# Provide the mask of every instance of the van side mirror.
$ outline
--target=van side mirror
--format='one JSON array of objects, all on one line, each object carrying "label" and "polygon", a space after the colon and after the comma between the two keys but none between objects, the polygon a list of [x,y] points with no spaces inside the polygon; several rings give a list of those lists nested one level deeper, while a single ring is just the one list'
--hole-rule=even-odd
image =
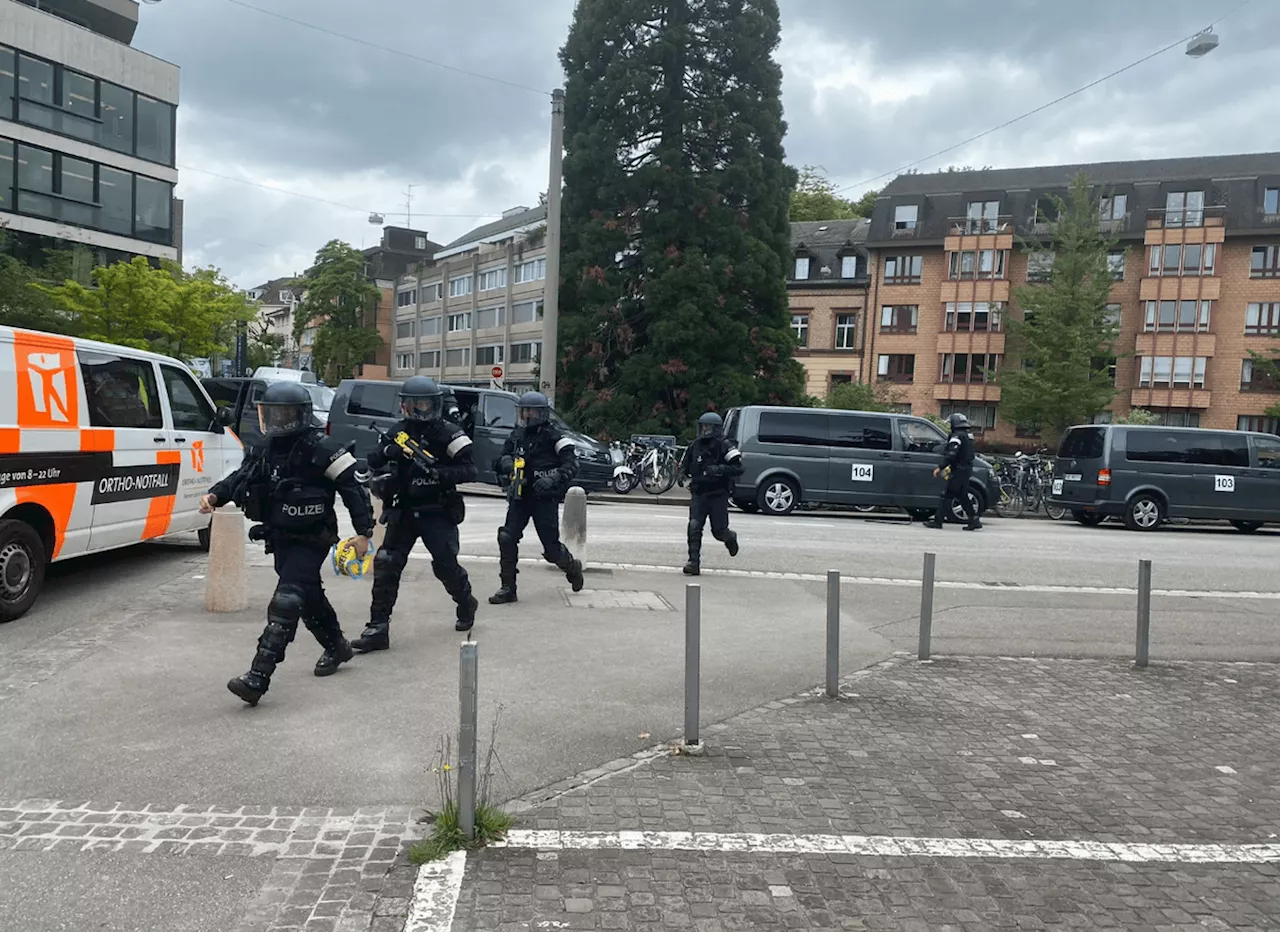
[{"label": "van side mirror", "polygon": [[235,421],[235,412],[230,406],[218,408],[217,415],[217,423],[224,427],[230,427],[234,425]]}]

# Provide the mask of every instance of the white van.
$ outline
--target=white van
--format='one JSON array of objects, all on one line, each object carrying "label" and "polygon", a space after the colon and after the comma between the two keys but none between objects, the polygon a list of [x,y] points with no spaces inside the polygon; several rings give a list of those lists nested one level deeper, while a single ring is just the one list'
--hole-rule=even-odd
[{"label": "white van", "polygon": [[16,619],[30,608],[42,588],[47,563],[117,548],[180,532],[196,532],[207,547],[210,519],[198,513],[199,498],[215,483],[238,467],[244,453],[239,439],[224,426],[200,382],[176,359],[140,350],[45,333],[0,327],[0,622]]}]

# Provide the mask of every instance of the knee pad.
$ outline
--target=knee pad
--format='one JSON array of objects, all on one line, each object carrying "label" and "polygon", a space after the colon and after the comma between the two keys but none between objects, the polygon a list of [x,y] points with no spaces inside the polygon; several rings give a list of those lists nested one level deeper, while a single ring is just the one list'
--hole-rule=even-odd
[{"label": "knee pad", "polygon": [[702,524],[690,518],[687,525],[687,532],[689,536],[700,536],[702,532]]},{"label": "knee pad", "polygon": [[385,575],[385,573],[393,568],[397,562],[397,552],[385,549],[379,549],[374,556],[373,564],[375,576]]},{"label": "knee pad", "polygon": [[497,532],[497,540],[500,548],[513,547],[518,543],[517,539],[504,527],[499,528]]},{"label": "knee pad", "polygon": [[305,608],[305,597],[301,590],[292,586],[279,586],[273,594],[268,606],[268,618],[276,618],[295,624],[301,618]]}]

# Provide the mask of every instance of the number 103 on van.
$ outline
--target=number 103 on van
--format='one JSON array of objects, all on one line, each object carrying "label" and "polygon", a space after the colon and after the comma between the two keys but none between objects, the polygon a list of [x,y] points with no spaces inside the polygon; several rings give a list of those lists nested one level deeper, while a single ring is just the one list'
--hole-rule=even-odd
[{"label": "number 103 on van", "polygon": [[1214,475],[1214,487],[1216,492],[1235,492],[1235,477],[1232,475]]},{"label": "number 103 on van", "polygon": [[857,482],[869,482],[873,481],[874,464],[860,464],[854,463],[851,468],[851,480]]}]

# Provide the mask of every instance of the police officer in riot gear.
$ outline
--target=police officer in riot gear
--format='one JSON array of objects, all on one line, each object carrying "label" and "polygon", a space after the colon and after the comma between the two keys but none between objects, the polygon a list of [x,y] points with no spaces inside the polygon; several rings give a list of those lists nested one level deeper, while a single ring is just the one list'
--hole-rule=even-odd
[{"label": "police officer in riot gear", "polygon": [[559,504],[578,469],[573,440],[563,436],[550,419],[551,409],[548,399],[541,392],[532,391],[522,394],[518,401],[517,426],[509,436],[493,468],[507,493],[509,505],[504,525],[498,531],[501,588],[488,600],[494,605],[517,601],[518,544],[531,519],[543,547],[543,558],[563,570],[574,591],[580,591],[584,582],[582,565],[561,542],[559,531]]},{"label": "police officer in riot gear", "polygon": [[254,524],[249,537],[265,541],[267,553],[273,553],[278,582],[267,608],[267,622],[248,672],[230,681],[227,689],[253,707],[268,690],[272,673],[283,658],[301,619],[325,651],[313,669],[316,676],[328,676],[354,655],[333,608],[324,593],[319,572],[331,547],[338,539],[335,491],[341,496],[357,532],[355,544],[358,555],[366,554],[373,531],[373,515],[368,494],[357,477],[357,463],[350,446],[335,449],[313,425],[311,396],[300,384],[291,382],[270,383],[257,406],[263,445],[248,451],[244,463],[236,472],[214,485],[199,503],[202,514],[234,500]]},{"label": "police officer in riot gear", "polygon": [[969,487],[975,458],[975,446],[966,415],[957,412],[950,415],[949,420],[951,432],[944,450],[944,464],[933,470],[934,478],[938,477],[943,471],[947,471],[946,483],[934,518],[924,523],[926,527],[940,529],[944,527],[947,513],[952,506],[953,501],[958,499],[968,520],[964,529],[971,531],[981,529],[982,525],[977,516]]},{"label": "police officer in riot gear", "polygon": [[[468,574],[458,562],[460,544],[458,527],[465,517],[463,499],[456,485],[477,479],[471,440],[458,424],[445,418],[445,393],[433,379],[416,375],[405,382],[399,395],[402,419],[385,437],[383,444],[368,455],[368,464],[375,474],[372,484],[384,502],[383,518],[388,530],[375,558],[369,624],[352,645],[355,650],[365,652],[389,649],[389,623],[397,597],[401,576],[414,543],[421,538],[432,558],[432,570],[456,605],[456,631],[467,631],[473,626],[478,602],[473,596]],[[400,444],[384,442],[403,431],[428,455],[429,465],[415,460]]]},{"label": "police officer in riot gear", "polygon": [[691,493],[688,529],[688,561],[683,568],[684,575],[700,576],[700,554],[704,526],[709,517],[713,536],[724,543],[731,557],[739,552],[737,534],[728,528],[729,492],[735,478],[744,472],[740,451],[723,436],[723,419],[716,412],[707,412],[700,416],[698,423],[698,437],[687,449],[681,468],[681,476],[688,480]]}]

